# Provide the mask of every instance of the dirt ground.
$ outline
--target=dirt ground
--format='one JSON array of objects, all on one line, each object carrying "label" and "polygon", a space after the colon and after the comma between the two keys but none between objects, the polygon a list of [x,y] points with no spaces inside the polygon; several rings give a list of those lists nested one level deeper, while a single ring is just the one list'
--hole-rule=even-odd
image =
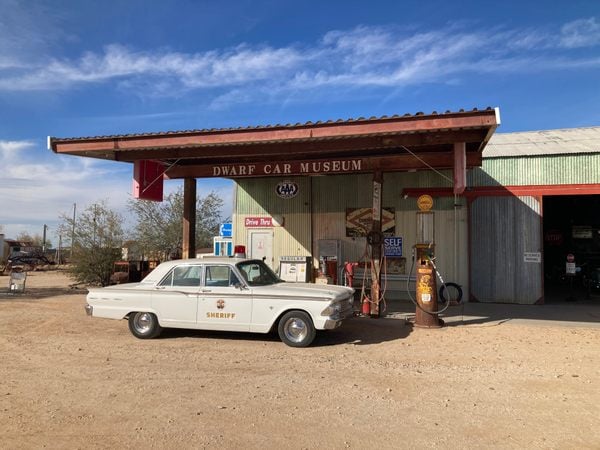
[{"label": "dirt ground", "polygon": [[[401,319],[353,318],[338,329],[318,336],[314,346],[298,350],[283,345],[275,336],[193,331],[167,331],[160,339],[145,341],[131,337],[125,321],[88,318],[84,312],[85,292],[69,289],[70,279],[61,272],[29,272],[25,295],[0,294],[0,448],[17,448],[193,448],[332,449],[345,448],[600,448],[600,328],[516,325],[511,323],[450,326],[437,330],[416,329]],[[6,291],[9,277],[1,276],[0,290]]]}]

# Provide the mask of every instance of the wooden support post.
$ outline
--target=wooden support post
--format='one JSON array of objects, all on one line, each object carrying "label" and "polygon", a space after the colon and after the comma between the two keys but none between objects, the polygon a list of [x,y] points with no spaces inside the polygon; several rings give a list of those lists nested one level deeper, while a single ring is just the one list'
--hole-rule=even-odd
[{"label": "wooden support post", "polygon": [[183,228],[182,257],[184,258],[195,258],[196,254],[196,245],[195,241],[196,225],[196,178],[186,178],[184,181],[184,195]]},{"label": "wooden support post", "polygon": [[372,260],[371,269],[371,292],[370,317],[380,317],[380,311],[379,304],[381,292],[381,274],[382,238],[382,202],[383,180],[383,173],[380,171],[376,171],[373,177],[373,196],[372,227],[370,235],[370,240]]},{"label": "wooden support post", "polygon": [[466,187],[466,146],[465,142],[455,142],[454,145],[454,155],[453,178],[453,192],[455,195],[459,195],[463,193]]}]

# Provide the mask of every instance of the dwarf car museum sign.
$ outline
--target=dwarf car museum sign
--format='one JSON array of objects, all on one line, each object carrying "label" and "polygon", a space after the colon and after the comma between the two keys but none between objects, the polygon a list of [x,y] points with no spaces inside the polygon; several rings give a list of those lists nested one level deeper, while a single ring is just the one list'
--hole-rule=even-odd
[{"label": "dwarf car museum sign", "polygon": [[211,174],[207,176],[220,177],[256,177],[286,175],[338,174],[345,173],[361,172],[367,170],[362,159],[339,159],[335,160],[311,161],[298,161],[263,163],[239,164],[213,165]]}]

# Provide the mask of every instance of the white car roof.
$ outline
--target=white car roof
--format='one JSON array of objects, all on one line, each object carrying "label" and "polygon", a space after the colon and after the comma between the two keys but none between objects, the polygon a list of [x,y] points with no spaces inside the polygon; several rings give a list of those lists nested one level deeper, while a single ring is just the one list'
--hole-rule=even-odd
[{"label": "white car roof", "polygon": [[181,259],[166,261],[159,265],[165,265],[170,267],[178,265],[187,264],[217,263],[230,264],[236,264],[243,261],[252,260],[248,258],[230,257],[212,256],[210,255],[199,258]]},{"label": "white car roof", "polygon": [[202,258],[181,259],[166,261],[160,264],[143,280],[145,283],[149,282],[153,282],[155,283],[159,281],[175,266],[193,264],[226,264],[231,265],[246,261],[257,261],[247,258],[211,256],[206,256]]}]

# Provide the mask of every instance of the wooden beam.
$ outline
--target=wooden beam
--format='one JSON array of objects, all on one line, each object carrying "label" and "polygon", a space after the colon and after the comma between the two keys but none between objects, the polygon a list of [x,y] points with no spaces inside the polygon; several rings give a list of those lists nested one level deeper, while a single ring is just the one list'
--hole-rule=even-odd
[{"label": "wooden beam", "polygon": [[183,223],[182,257],[185,259],[190,258],[195,258],[196,254],[196,244],[195,240],[196,226],[196,178],[186,178],[184,181],[184,200]]},{"label": "wooden beam", "polygon": [[372,200],[373,202],[372,215],[371,242],[369,242],[371,249],[371,299],[369,311],[371,317],[380,317],[380,308],[379,303],[381,299],[381,265],[382,249],[383,243],[380,239],[382,236],[382,212],[383,190],[383,173],[380,171],[375,171],[373,175],[373,181]]},{"label": "wooden beam", "polygon": [[453,178],[453,191],[455,195],[459,195],[463,193],[466,187],[466,171],[467,165],[466,148],[466,144],[463,142],[458,142],[454,144],[454,155]]},{"label": "wooden beam", "polygon": [[[221,177],[230,178],[278,176],[295,175],[328,175],[346,173],[368,173],[379,170],[385,172],[408,170],[425,170],[429,166],[439,169],[452,169],[454,165],[454,154],[449,153],[433,153],[419,154],[419,159],[412,155],[404,153],[400,155],[363,158],[348,158],[322,159],[281,162],[265,162],[230,164],[178,165],[169,168],[165,173],[165,178],[169,179]],[[467,167],[481,166],[481,154],[472,152],[466,152],[466,163]],[[324,163],[328,163],[327,169]]]},{"label": "wooden beam", "polygon": [[[468,198],[472,198],[482,196],[552,196],[575,195],[600,195],[600,184],[560,184],[558,185],[526,185],[518,186],[514,185],[508,186],[489,186],[471,187],[462,194]],[[427,194],[433,197],[449,197],[453,196],[453,192],[452,188],[406,188],[401,192],[408,197],[419,197],[420,195]]]},{"label": "wooden beam", "polygon": [[318,139],[240,145],[196,146],[121,150],[116,151],[114,158],[119,161],[132,162],[137,160],[192,159],[203,160],[201,159],[238,160],[242,158],[261,158],[268,161],[277,156],[288,158],[313,156],[322,157],[331,152],[347,153],[352,152],[360,153],[364,156],[374,154],[383,149],[387,151],[396,149],[402,153],[402,146],[407,147],[414,151],[426,150],[432,148],[447,147],[447,151],[452,151],[453,142],[470,142],[479,143],[485,136],[485,130],[462,130],[455,132],[418,133],[399,135],[374,136],[324,140]]}]

